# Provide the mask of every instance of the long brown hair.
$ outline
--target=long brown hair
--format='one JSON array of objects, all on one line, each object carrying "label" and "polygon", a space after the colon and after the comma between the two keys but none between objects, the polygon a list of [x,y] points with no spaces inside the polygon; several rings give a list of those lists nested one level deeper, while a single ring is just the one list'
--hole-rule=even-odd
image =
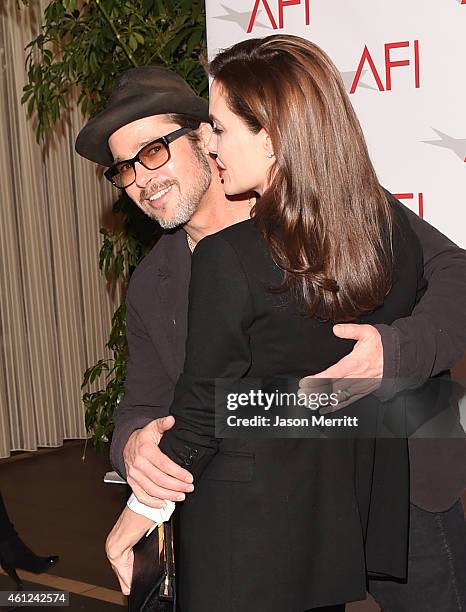
[{"label": "long brown hair", "polygon": [[221,87],[230,109],[244,121],[251,131],[258,133],[263,127],[270,136],[275,156],[268,188],[255,204],[254,221],[268,242],[275,262],[286,272],[282,289],[292,289],[302,297],[311,313],[323,313],[324,318],[336,321],[348,321],[373,310],[383,302],[392,284],[393,257],[391,244],[392,224],[391,210],[371,163],[362,131],[337,68],[320,48],[305,39],[289,35],[275,35],[260,39],[246,40],[219,54],[210,64],[210,73]]}]

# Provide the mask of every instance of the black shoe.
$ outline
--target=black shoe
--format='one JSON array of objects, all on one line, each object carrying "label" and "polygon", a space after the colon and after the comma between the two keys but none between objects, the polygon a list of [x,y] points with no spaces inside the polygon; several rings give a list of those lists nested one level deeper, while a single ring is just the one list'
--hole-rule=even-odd
[{"label": "black shoe", "polygon": [[7,574],[16,584],[16,590],[23,590],[24,588],[22,581],[19,577],[17,573],[15,568],[5,562],[3,558],[0,553],[0,566]]},{"label": "black shoe", "polygon": [[56,564],[59,558],[57,555],[43,556],[39,556],[34,553],[26,546],[15,532],[14,536],[0,543],[0,565],[18,584],[17,576],[15,570],[21,569],[35,573],[41,573],[46,571]]}]

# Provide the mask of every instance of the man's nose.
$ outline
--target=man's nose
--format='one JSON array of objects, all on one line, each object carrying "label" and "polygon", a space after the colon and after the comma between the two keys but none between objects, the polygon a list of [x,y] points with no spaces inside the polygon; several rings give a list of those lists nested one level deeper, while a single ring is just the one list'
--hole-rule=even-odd
[{"label": "man's nose", "polygon": [[134,165],[134,170],[136,179],[135,180],[136,185],[141,188],[145,188],[150,180],[154,178],[157,174],[157,170],[150,170],[143,166],[140,162],[136,161]]}]

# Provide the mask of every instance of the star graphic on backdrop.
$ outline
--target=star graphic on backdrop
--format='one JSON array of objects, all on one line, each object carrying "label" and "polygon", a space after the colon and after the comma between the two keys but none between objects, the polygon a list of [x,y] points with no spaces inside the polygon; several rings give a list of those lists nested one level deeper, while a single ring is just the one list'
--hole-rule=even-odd
[{"label": "star graphic on backdrop", "polygon": [[[342,77],[345,87],[346,91],[349,92],[353,83],[357,71],[351,71],[345,72],[341,71],[340,73]],[[378,88],[369,85],[360,81],[369,70],[364,70],[361,72],[361,76],[357,86],[359,89],[359,87],[378,91]]]},{"label": "star graphic on backdrop", "polygon": [[462,161],[466,161],[466,139],[460,139],[452,137],[434,128],[432,128],[435,133],[440,137],[440,140],[421,141],[425,143],[449,149],[455,153]]},{"label": "star graphic on backdrop", "polygon": [[[232,9],[221,4],[222,7],[228,14],[215,17],[215,19],[233,22],[240,26],[246,34],[248,28],[251,16],[251,11],[239,12]],[[266,29],[271,29],[271,26],[266,25],[256,20],[254,21],[254,27],[258,27]],[[257,14],[260,15],[262,11],[259,10]]]}]

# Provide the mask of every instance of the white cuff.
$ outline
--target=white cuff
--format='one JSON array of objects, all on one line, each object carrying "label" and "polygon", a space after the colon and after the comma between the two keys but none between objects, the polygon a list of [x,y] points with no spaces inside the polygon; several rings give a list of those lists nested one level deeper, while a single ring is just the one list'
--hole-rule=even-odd
[{"label": "white cuff", "polygon": [[153,508],[140,502],[133,493],[127,501],[127,506],[134,512],[150,519],[155,523],[149,530],[146,535],[146,538],[156,527],[170,519],[171,516],[175,509],[175,502],[166,499],[166,508]]}]

